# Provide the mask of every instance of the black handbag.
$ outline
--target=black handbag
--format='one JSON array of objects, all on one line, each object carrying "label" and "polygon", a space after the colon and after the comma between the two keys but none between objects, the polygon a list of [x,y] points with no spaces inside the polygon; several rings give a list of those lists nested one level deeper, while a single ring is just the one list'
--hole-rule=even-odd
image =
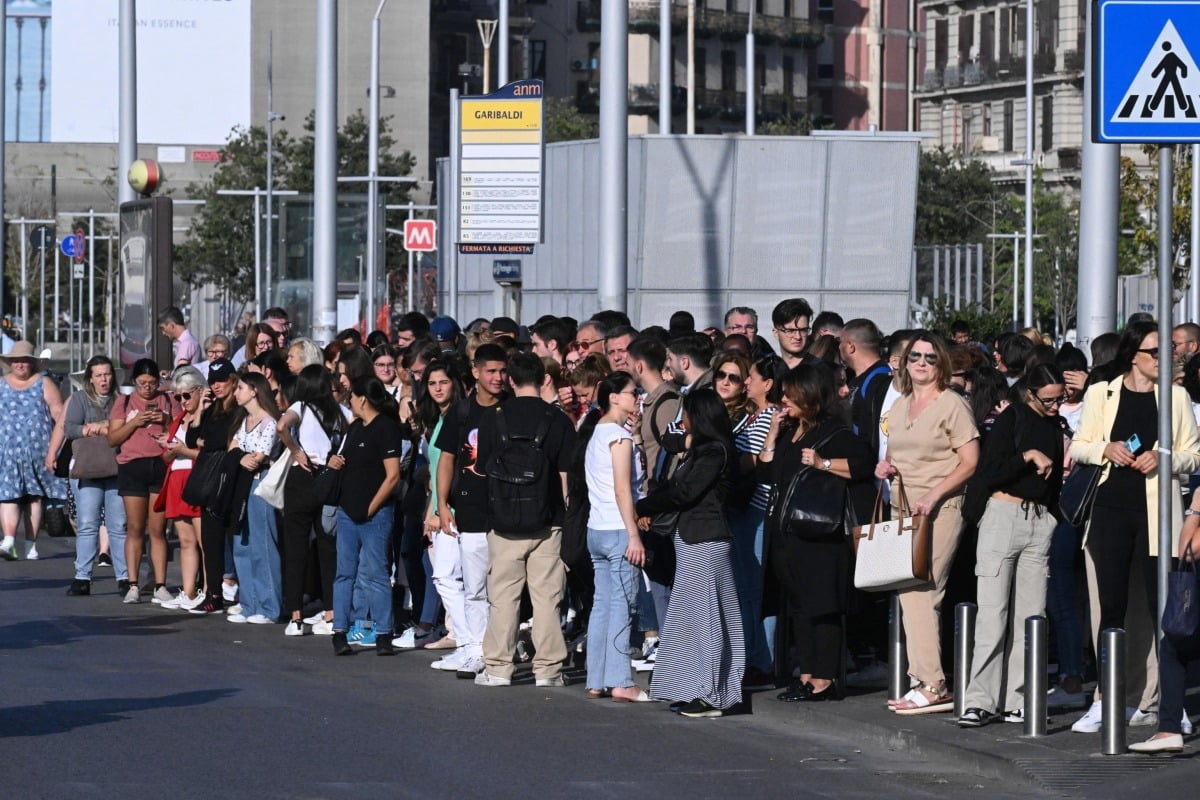
[{"label": "black handbag", "polygon": [[314,479],[314,496],[320,500],[323,505],[335,506],[339,504],[342,475],[342,470],[336,470],[327,466],[329,457],[340,454],[346,438],[342,433],[336,431],[330,437],[331,447],[326,460],[326,465],[313,465]]},{"label": "black handbag", "polygon": [[[848,482],[831,472],[804,465],[781,491],[778,486],[773,488],[767,514],[777,532],[809,541],[830,541],[843,537],[846,532],[846,514],[848,503]],[[838,428],[808,449],[818,450],[830,441],[842,428]]]},{"label": "black handbag", "polygon": [[1103,469],[1102,465],[1076,464],[1070,475],[1064,481],[1060,493],[1059,506],[1062,518],[1078,527],[1083,525],[1090,516]]},{"label": "black handbag", "polygon": [[196,459],[182,490],[182,498],[185,503],[202,508],[210,507],[215,499],[220,486],[224,456],[224,451],[201,451]]},{"label": "black handbag", "polygon": [[54,476],[60,478],[70,478],[70,465],[73,455],[73,445],[71,439],[66,439],[62,444],[57,454],[53,472]]},{"label": "black handbag", "polygon": [[1178,654],[1185,659],[1192,659],[1200,655],[1200,575],[1197,571],[1190,544],[1179,564],[1179,569],[1169,572],[1166,602],[1162,619],[1162,631]]}]

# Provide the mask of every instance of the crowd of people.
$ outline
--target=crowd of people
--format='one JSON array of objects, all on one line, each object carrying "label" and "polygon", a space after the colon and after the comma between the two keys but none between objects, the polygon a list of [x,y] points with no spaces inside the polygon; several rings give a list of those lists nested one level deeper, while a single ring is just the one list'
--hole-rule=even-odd
[{"label": "crowd of people", "polygon": [[[587,696],[623,702],[664,702],[683,717],[718,717],[742,702],[743,692],[775,686],[781,702],[830,702],[884,677],[888,594],[855,589],[852,526],[890,515],[924,515],[930,522],[929,579],[899,589],[911,689],[887,704],[897,716],[950,712],[963,694],[962,728],[1024,719],[1022,620],[1044,612],[1051,620],[1058,673],[1049,704],[1086,709],[1071,730],[1100,731],[1100,693],[1084,694],[1100,630],[1121,626],[1129,632],[1128,722],[1158,728],[1135,752],[1179,751],[1192,726],[1182,706],[1188,653],[1156,641],[1156,561],[1200,550],[1200,326],[1178,325],[1168,353],[1152,320],[1138,318],[1090,343],[1090,359],[1069,343],[1056,348],[1033,328],[978,343],[961,321],[945,332],[881,329],[789,298],[775,305],[764,333],[754,308],[731,307],[720,325],[699,330],[688,311],[638,331],[621,311],[602,311],[585,321],[547,315],[527,327],[505,317],[470,322],[408,314],[389,333],[346,330],[326,346],[292,335],[286,311],[272,308],[237,341],[216,334],[199,343],[174,307],[162,312],[159,331],[173,341],[173,363],[135,362],[121,387],[111,359],[94,355],[65,403],[26,341],[0,359],[8,371],[0,385],[0,557],[18,558],[15,534],[24,519],[27,558],[35,558],[42,504],[68,500],[78,552],[68,595],[89,596],[96,569],[112,567],[122,600],[244,624],[282,625],[285,636],[329,635],[336,655],[421,648],[445,651],[431,665],[491,688],[512,684],[516,662],[530,661],[537,686],[561,686],[571,654],[586,652]],[[971,674],[946,677],[944,616],[963,600],[978,603]],[[1088,466],[1100,467],[1093,514],[1083,525],[1062,512],[1063,479]],[[1174,552],[1157,552],[1158,451],[1171,452]],[[1172,442],[1157,442],[1159,369],[1174,370]],[[168,528],[178,542],[181,587],[167,587]],[[634,678],[652,669],[648,692]]]}]

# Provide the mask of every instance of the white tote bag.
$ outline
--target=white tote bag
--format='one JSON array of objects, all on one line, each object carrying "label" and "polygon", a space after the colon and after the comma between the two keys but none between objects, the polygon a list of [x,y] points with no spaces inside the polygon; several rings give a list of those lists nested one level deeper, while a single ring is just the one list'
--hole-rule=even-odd
[{"label": "white tote bag", "polygon": [[854,587],[868,591],[892,591],[928,584],[932,578],[930,569],[931,531],[930,520],[925,516],[912,514],[904,488],[902,476],[898,478],[900,520],[882,520],[882,485],[877,497],[871,523],[859,527],[855,532],[856,560],[854,576]]},{"label": "white tote bag", "polygon": [[284,506],[284,488],[292,460],[291,454],[286,450],[271,466],[255,490],[255,494],[277,509],[282,510]]}]

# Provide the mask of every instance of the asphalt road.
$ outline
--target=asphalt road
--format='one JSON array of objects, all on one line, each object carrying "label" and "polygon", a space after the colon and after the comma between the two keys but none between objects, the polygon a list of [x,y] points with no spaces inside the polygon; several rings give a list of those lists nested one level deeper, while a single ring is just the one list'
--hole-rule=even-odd
[{"label": "asphalt road", "polygon": [[40,540],[41,561],[0,562],[0,749],[0,795],[6,798],[96,798],[212,796],[226,798],[420,797],[723,798],[733,797],[886,798],[983,796],[989,798],[1050,796],[1024,785],[957,772],[954,764],[855,742],[854,737],[797,725],[792,710],[765,692],[753,696],[750,712],[720,719],[689,720],[669,713],[663,704],[629,705],[586,698],[582,681],[559,689],[537,689],[530,682],[505,688],[484,688],[428,668],[436,654],[417,651],[382,659],[367,650],[352,658],[335,658],[328,637],[284,637],[282,626],[232,625],[217,617],[200,617],[119,601],[110,570],[100,570],[92,597],[67,597],[74,539]]}]

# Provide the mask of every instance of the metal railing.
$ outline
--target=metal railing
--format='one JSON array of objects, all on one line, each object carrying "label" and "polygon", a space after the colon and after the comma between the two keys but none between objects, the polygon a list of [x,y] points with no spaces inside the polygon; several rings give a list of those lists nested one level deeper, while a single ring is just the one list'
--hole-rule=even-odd
[{"label": "metal railing", "polygon": [[[5,123],[5,134],[12,141],[25,141],[44,142],[49,140],[50,105],[48,101],[50,52],[49,47],[50,13],[46,11],[28,10],[7,11],[5,21],[10,57],[15,52],[15,75],[9,72],[7,92],[14,112],[12,130],[8,129],[7,113]],[[36,104],[36,116],[32,110]]]}]

